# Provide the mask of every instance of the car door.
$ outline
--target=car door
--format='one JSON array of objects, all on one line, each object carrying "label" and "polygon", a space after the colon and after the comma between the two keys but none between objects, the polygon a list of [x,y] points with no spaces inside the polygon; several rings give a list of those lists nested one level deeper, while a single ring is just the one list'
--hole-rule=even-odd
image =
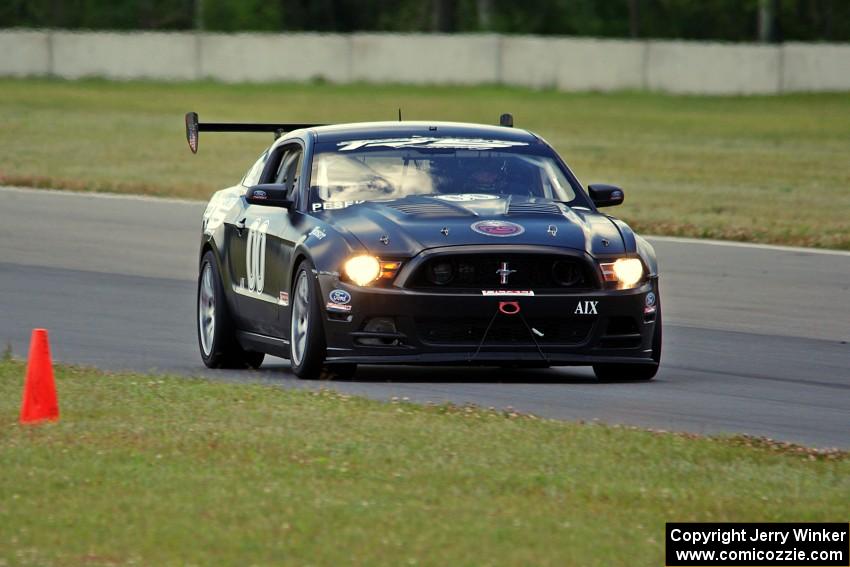
[{"label": "car door", "polygon": [[[280,310],[285,310],[288,320],[290,279],[289,266],[295,239],[290,217],[291,213],[286,208],[250,204],[242,197],[243,208],[232,220],[229,230],[229,262],[236,301],[236,322],[240,329],[278,338],[286,338],[288,334],[288,324],[281,324]],[[280,184],[286,187],[290,199],[296,200],[298,191],[303,151],[299,142],[289,142],[274,147],[264,156],[260,175],[253,175],[250,171],[243,183],[247,188],[262,183]]]},{"label": "car door", "polygon": [[[253,262],[253,243],[262,241],[252,238],[249,243],[250,228],[258,217],[246,201],[243,194],[233,214],[229,215],[225,222],[226,256],[226,264],[233,293],[233,307],[231,315],[239,329],[256,331],[256,315],[251,297],[256,291],[256,278],[250,286],[248,279],[249,260]],[[259,182],[268,161],[270,151],[266,150],[256,161],[243,178],[241,183],[245,191]]]},{"label": "car door", "polygon": [[266,313],[265,328],[267,334],[281,338],[289,338],[289,324],[291,275],[290,268],[294,247],[299,234],[293,226],[293,219],[300,215],[297,211],[304,152],[300,143],[292,143],[283,147],[285,151],[273,182],[286,187],[288,198],[295,203],[291,210],[276,208],[273,213],[274,217],[266,236],[267,240],[266,279],[265,284],[277,299],[276,305]]}]

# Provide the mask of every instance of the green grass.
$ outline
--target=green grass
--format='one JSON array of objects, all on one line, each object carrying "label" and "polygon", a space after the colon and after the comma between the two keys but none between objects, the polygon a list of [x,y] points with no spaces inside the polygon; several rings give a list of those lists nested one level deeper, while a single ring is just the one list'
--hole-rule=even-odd
[{"label": "green grass", "polygon": [[182,121],[184,112],[196,109],[205,120],[341,122],[395,118],[400,106],[406,119],[439,119],[494,123],[503,111],[513,112],[517,125],[539,132],[557,148],[584,182],[612,182],[627,189],[627,203],[616,212],[643,232],[850,249],[850,96],[821,94],[768,97],[679,97],[640,93],[574,94],[495,87],[427,87],[307,84],[295,85],[226,85],[210,83],[173,84],[0,80],[0,182],[16,184],[206,198],[213,190],[236,182],[271,138],[257,135],[202,135],[199,155],[192,157],[186,146]]},{"label": "green grass", "polygon": [[0,565],[189,565],[331,565],[351,563],[374,565],[663,565],[664,521],[839,521],[846,518],[850,484],[850,460],[846,454],[827,454],[740,438],[716,439],[555,421],[480,409],[376,402],[329,392],[293,391],[275,387],[136,375],[116,375],[65,367],[56,369],[62,417],[58,423],[21,427],[16,421],[24,370],[21,362],[3,361],[0,372]]}]

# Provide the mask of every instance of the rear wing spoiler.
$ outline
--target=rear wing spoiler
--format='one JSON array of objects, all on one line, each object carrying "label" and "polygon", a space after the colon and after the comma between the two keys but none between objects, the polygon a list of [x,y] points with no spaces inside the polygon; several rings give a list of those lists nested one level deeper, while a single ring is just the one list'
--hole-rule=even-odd
[{"label": "rear wing spoiler", "polygon": [[203,131],[212,132],[263,132],[273,133],[276,139],[286,132],[298,129],[319,126],[322,124],[278,123],[274,124],[268,123],[200,123],[196,112],[188,112],[185,116],[186,135],[188,144],[192,153],[197,153],[199,138],[199,133]]}]

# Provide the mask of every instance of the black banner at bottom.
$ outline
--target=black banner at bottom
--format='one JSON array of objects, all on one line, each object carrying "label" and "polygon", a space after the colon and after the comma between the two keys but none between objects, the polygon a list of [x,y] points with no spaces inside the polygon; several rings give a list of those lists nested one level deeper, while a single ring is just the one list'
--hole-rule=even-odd
[{"label": "black banner at bottom", "polygon": [[850,526],[846,523],[666,523],[666,567],[730,566],[747,567],[801,566],[806,567],[838,567],[850,565]]}]

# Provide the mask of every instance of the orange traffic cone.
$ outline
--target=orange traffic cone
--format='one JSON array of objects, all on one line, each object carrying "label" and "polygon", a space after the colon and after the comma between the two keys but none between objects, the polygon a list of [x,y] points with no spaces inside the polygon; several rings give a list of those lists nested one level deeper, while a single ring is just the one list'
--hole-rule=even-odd
[{"label": "orange traffic cone", "polygon": [[59,420],[59,409],[49,348],[47,331],[43,329],[34,329],[32,333],[30,349],[20,417],[20,423],[34,423],[46,420]]}]

